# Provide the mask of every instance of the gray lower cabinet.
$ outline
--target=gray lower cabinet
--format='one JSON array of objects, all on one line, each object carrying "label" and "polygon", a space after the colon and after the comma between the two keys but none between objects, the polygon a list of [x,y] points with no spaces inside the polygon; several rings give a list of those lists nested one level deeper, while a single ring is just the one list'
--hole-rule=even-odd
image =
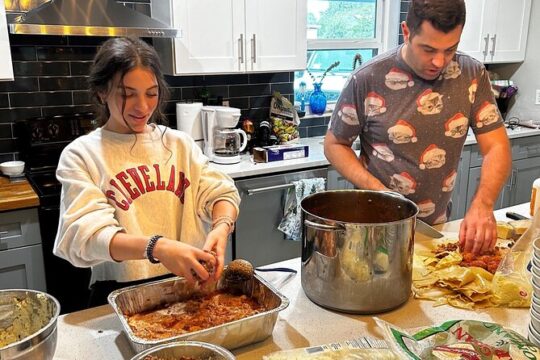
[{"label": "gray lower cabinet", "polygon": [[470,159],[470,147],[466,146],[463,149],[458,167],[456,180],[453,191],[451,199],[452,203],[452,212],[448,220],[454,220],[463,218],[465,214],[467,207],[466,199],[467,193],[469,175]]},{"label": "gray lower cabinet", "polygon": [[328,169],[327,185],[327,189],[330,190],[349,189],[353,189],[356,187],[339,173],[334,167],[330,166]]},{"label": "gray lower cabinet", "polygon": [[0,289],[16,288],[46,291],[45,275],[41,240],[37,210],[36,208],[29,209],[0,212]]}]

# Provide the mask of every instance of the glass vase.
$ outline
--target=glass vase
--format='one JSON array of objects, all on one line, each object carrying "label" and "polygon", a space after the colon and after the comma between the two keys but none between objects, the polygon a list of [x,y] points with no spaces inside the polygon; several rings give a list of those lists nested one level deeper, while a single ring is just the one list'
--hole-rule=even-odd
[{"label": "glass vase", "polygon": [[321,89],[322,83],[313,83],[314,89],[310,96],[309,100],[311,112],[312,114],[321,115],[325,112],[327,101],[326,95],[324,93]]}]

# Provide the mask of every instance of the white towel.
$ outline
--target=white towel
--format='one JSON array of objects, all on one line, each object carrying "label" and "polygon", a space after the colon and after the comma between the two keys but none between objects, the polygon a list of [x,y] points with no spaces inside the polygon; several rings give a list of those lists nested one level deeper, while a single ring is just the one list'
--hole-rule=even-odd
[{"label": "white towel", "polygon": [[284,209],[284,215],[278,227],[278,230],[282,231],[288,240],[301,241],[302,226],[301,225],[301,201],[308,195],[325,190],[325,178],[312,178],[310,179],[304,179],[292,182],[294,186],[289,189],[287,193]]}]

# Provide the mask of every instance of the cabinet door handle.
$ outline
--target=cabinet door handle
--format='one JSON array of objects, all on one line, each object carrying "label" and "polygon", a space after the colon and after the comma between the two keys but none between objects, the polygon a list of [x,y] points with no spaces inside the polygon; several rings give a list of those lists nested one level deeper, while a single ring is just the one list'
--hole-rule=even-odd
[{"label": "cabinet door handle", "polygon": [[491,39],[492,43],[492,48],[490,52],[492,59],[493,57],[495,52],[496,40],[496,35],[495,33]]},{"label": "cabinet door handle", "polygon": [[489,32],[484,38],[485,43],[485,47],[483,52],[484,58],[487,56],[489,43]]},{"label": "cabinet door handle", "polygon": [[252,57],[252,63],[251,65],[253,71],[253,64],[256,63],[256,34],[253,34],[251,41]]},{"label": "cabinet door handle", "polygon": [[282,184],[280,185],[271,186],[253,189],[248,189],[247,192],[249,196],[258,194],[259,193],[271,191],[275,190],[279,190],[291,188],[295,185],[293,184]]},{"label": "cabinet door handle", "polygon": [[244,42],[243,38],[243,34],[240,34],[240,36],[238,40],[238,44],[239,52],[238,51],[239,70],[242,70],[241,65],[242,64],[244,63],[244,51],[243,42]]}]

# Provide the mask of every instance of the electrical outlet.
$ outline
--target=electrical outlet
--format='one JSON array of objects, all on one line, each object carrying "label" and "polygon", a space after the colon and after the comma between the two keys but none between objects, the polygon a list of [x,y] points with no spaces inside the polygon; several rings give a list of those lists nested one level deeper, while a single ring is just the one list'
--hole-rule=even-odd
[{"label": "electrical outlet", "polygon": [[540,105],[540,89],[536,89],[535,103],[536,105]]}]

